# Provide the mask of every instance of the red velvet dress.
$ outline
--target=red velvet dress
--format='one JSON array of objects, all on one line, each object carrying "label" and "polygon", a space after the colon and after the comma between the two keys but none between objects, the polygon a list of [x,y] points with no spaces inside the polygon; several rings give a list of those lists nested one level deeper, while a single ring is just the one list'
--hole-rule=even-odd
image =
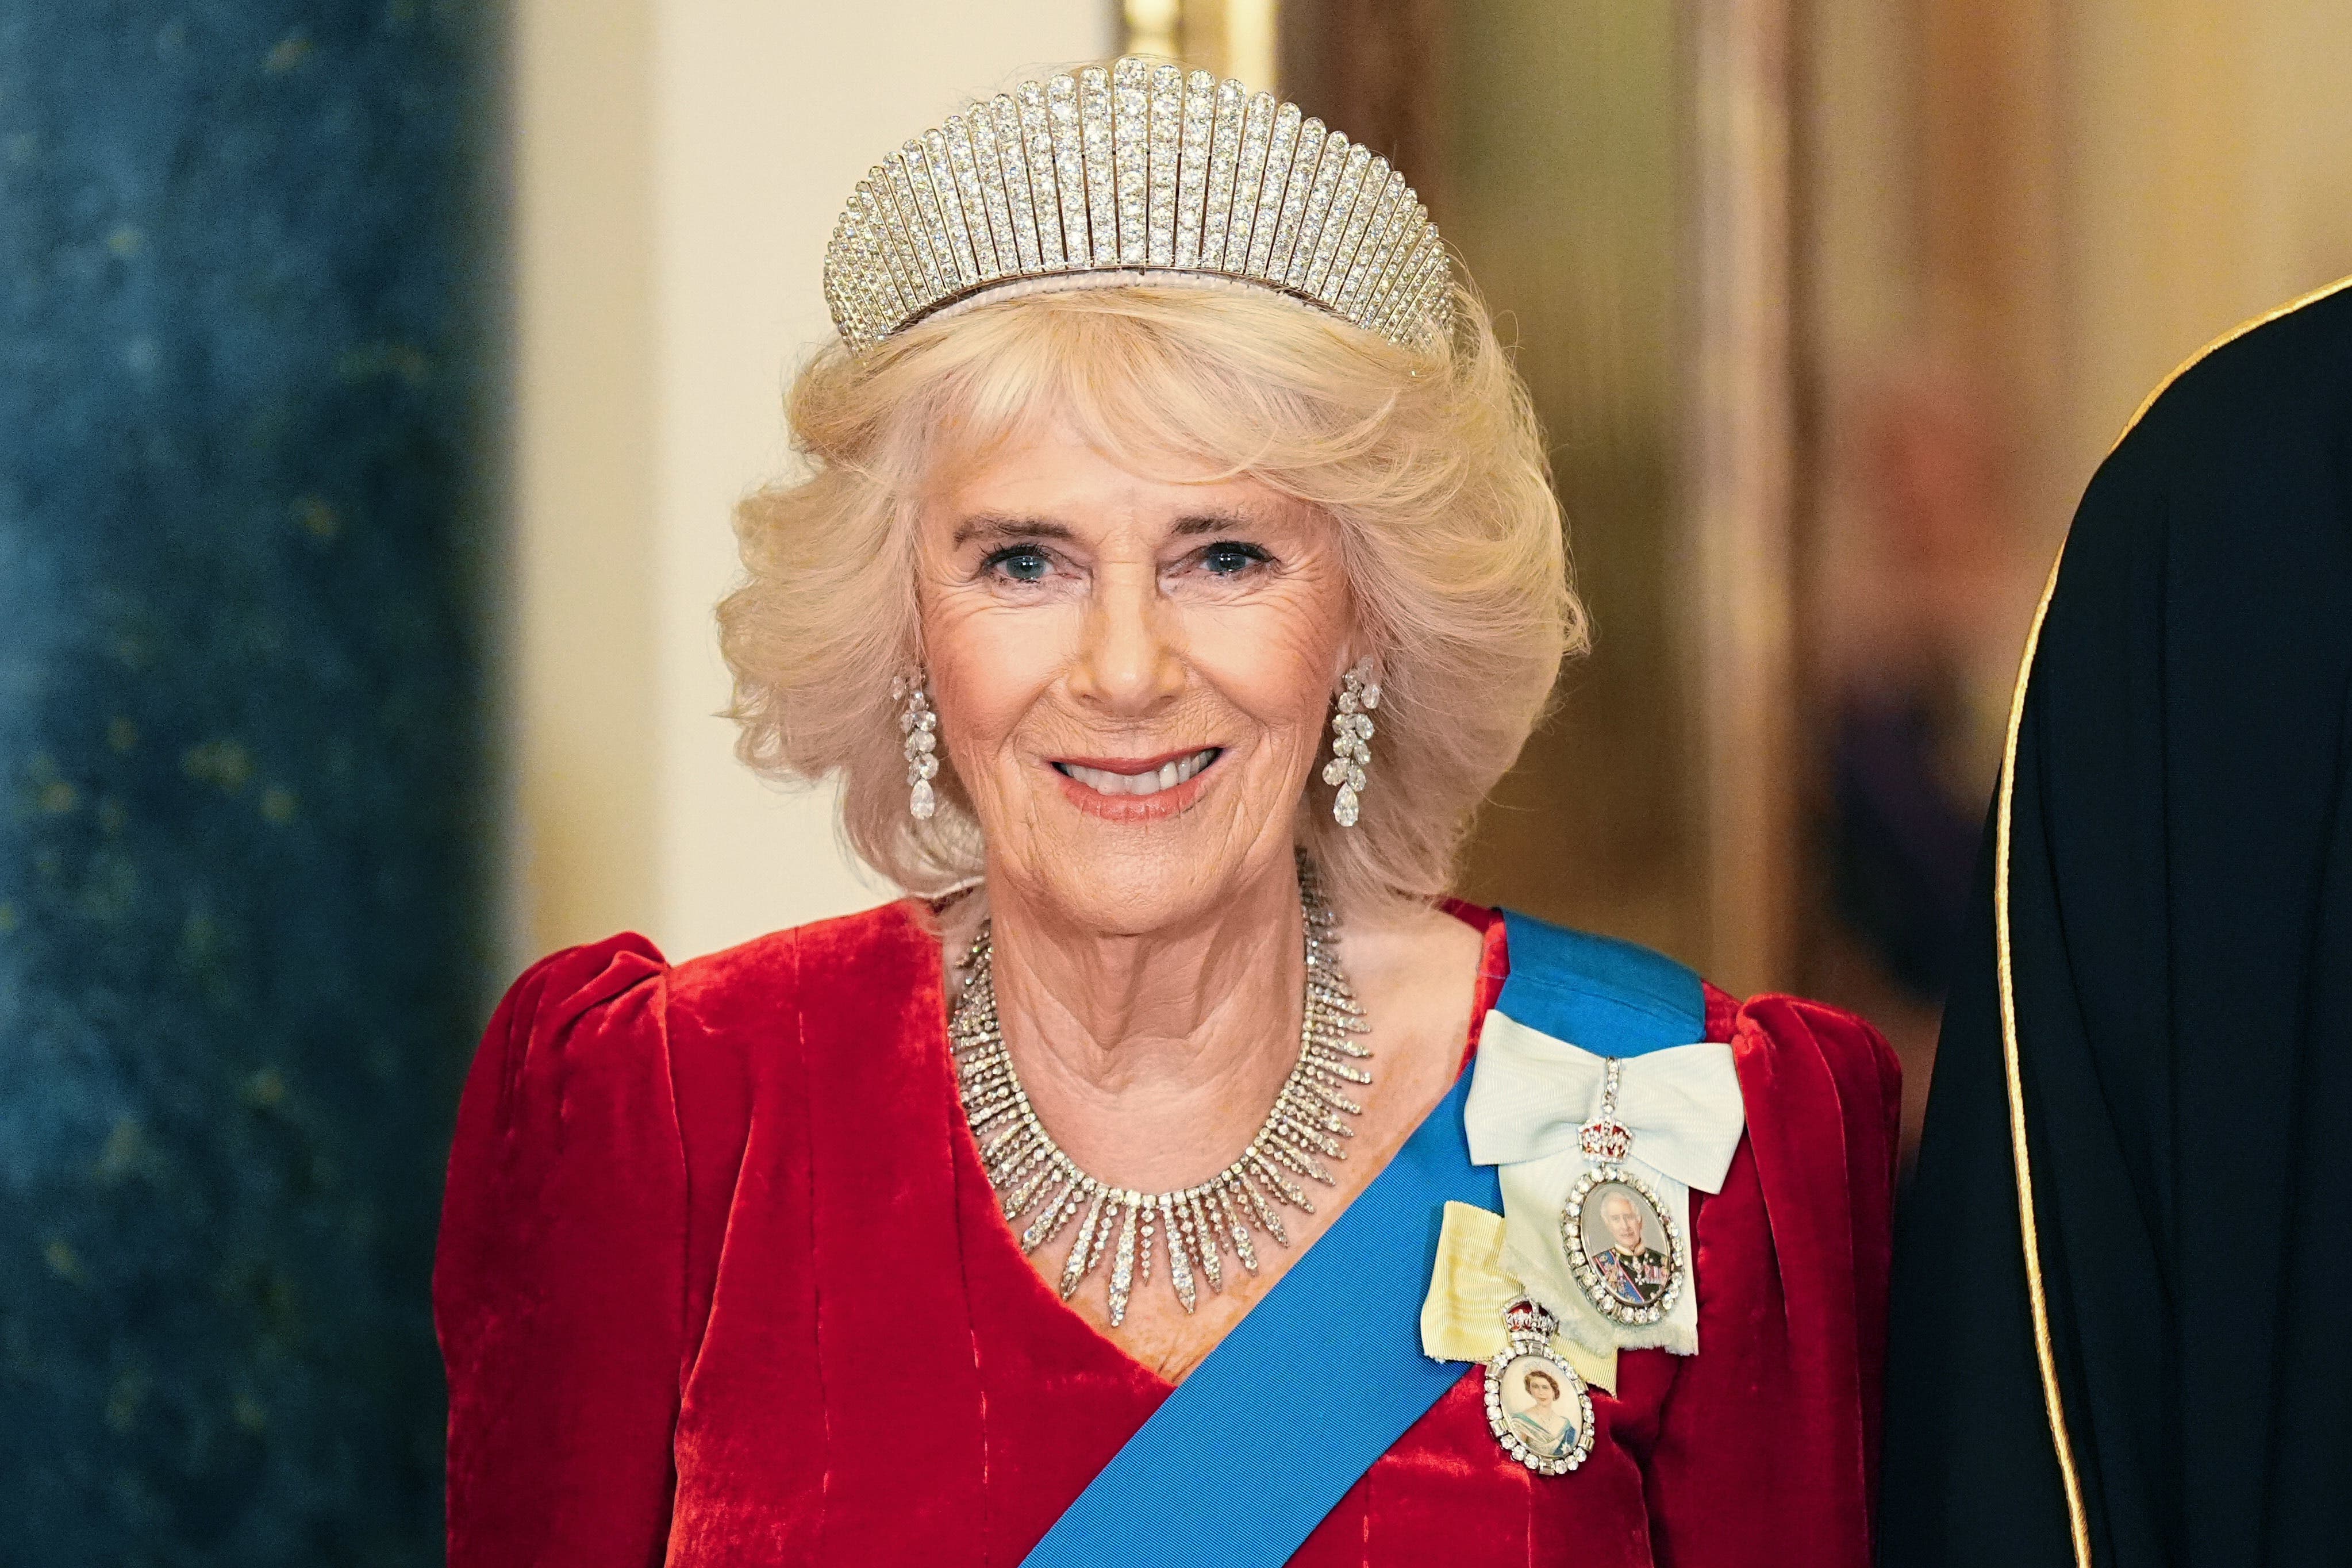
[{"label": "red velvet dress", "polygon": [[[640,1568],[646,1564],[1015,1564],[1171,1390],[1061,1302],[1032,1269],[999,1212],[959,1110],[945,1036],[940,953],[908,904],[772,935],[674,968],[635,935],[552,955],[519,981],[493,1019],[466,1089],[452,1157],[434,1295],[449,1380],[448,1518],[451,1568]],[[1898,1077],[1885,1043],[1854,1018],[1786,997],[1738,1004],[1709,989],[1708,1036],[1732,1041],[1750,1126],[1718,1195],[1693,1194],[1701,1354],[1624,1352],[1614,1397],[1595,1391],[1597,1444],[1580,1470],[1547,1479],[1507,1459],[1487,1429],[1475,1367],[1359,1480],[1293,1559],[1296,1564],[1727,1568],[1867,1568]],[[1228,1524],[1205,1495],[1154,1524],[1194,1533],[1207,1564]],[[1508,962],[1500,918],[1462,908],[1487,936],[1477,1016],[1498,992]]]}]

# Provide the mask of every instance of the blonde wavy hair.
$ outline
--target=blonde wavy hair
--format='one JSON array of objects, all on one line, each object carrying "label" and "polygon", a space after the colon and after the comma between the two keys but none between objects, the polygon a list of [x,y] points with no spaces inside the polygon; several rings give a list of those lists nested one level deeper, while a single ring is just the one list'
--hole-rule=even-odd
[{"label": "blonde wavy hair", "polygon": [[891,679],[922,663],[914,552],[919,498],[936,459],[1002,440],[1040,418],[1062,418],[1107,457],[1140,473],[1174,463],[1249,477],[1321,509],[1337,523],[1361,639],[1378,658],[1383,692],[1360,825],[1339,829],[1318,776],[1297,805],[1294,830],[1341,908],[1444,894],[1472,816],[1542,715],[1563,658],[1588,646],[1585,613],[1570,586],[1562,522],[1528,395],[1475,297],[1458,291],[1452,339],[1412,351],[1258,289],[1134,284],[1002,298],[911,326],[859,359],[834,343],[807,364],[789,394],[789,426],[809,477],[756,490],[736,514],[744,579],[718,609],[743,761],[767,777],[789,781],[843,780],[845,837],[865,861],[915,893],[935,894],[981,873],[984,847],[966,794],[942,756],[939,813],[927,823],[910,816]]}]

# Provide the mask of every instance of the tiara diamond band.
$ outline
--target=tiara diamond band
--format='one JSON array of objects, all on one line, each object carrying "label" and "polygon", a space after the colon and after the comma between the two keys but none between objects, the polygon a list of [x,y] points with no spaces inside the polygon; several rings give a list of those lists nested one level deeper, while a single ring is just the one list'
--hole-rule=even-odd
[{"label": "tiara diamond band", "polygon": [[1103,286],[1179,274],[1255,285],[1315,306],[1407,349],[1427,346],[1451,327],[1450,263],[1424,206],[1389,163],[1288,104],[1232,80],[1128,56],[1111,65],[1023,83],[908,142],[858,184],[827,247],[824,286],[837,331],[856,353],[944,308],[1049,278],[1059,287]]}]

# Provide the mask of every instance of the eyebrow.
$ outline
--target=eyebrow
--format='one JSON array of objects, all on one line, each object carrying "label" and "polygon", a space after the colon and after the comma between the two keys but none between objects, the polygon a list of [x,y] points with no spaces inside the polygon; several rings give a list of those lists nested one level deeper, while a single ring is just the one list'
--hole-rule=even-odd
[{"label": "eyebrow", "polygon": [[1073,537],[1073,531],[1066,525],[1042,519],[996,514],[977,514],[963,521],[956,529],[952,542],[958,547],[976,540],[1049,539],[1066,541]]},{"label": "eyebrow", "polygon": [[[1068,525],[1045,519],[984,512],[969,517],[958,525],[951,539],[957,548],[976,541],[1003,542],[1026,539],[1070,541],[1075,532]],[[1262,524],[1237,510],[1189,514],[1177,521],[1171,531],[1178,538],[1255,531]]]},{"label": "eyebrow", "polygon": [[1263,527],[1260,522],[1240,512],[1227,510],[1188,515],[1178,521],[1172,531],[1179,537],[1252,531]]}]

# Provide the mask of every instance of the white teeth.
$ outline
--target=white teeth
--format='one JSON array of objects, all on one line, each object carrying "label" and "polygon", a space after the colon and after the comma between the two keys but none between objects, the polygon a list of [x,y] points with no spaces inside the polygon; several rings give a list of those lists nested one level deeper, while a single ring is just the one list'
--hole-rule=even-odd
[{"label": "white teeth", "polygon": [[1200,773],[1217,754],[1215,748],[1208,748],[1152,771],[1129,774],[1068,763],[1055,763],[1058,770],[1097,794],[1108,795],[1148,796],[1184,783]]}]

